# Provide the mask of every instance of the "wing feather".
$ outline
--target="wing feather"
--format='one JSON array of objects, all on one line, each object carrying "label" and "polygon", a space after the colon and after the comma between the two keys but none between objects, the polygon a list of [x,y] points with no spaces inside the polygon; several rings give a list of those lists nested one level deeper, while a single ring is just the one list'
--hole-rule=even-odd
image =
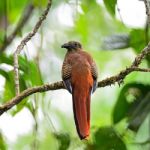
[{"label": "wing feather", "polygon": [[72,88],[70,79],[71,77],[71,68],[72,68],[70,64],[65,61],[64,62],[62,68],[62,78],[64,82],[65,86],[70,93],[72,93]]},{"label": "wing feather", "polygon": [[92,93],[95,92],[95,91],[97,87],[97,82],[98,74],[98,70],[96,65],[94,61],[93,62],[91,65],[91,72],[94,80],[93,85],[91,93],[92,91]]}]

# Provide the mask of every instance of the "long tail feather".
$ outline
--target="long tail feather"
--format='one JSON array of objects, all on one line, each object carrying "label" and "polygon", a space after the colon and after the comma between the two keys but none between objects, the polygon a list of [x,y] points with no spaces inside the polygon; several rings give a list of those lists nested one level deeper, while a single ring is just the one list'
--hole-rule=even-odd
[{"label": "long tail feather", "polygon": [[82,91],[78,89],[74,88],[72,95],[73,93],[73,105],[74,117],[77,131],[80,138],[81,139],[85,139],[89,136],[90,124],[90,92],[88,91]]}]

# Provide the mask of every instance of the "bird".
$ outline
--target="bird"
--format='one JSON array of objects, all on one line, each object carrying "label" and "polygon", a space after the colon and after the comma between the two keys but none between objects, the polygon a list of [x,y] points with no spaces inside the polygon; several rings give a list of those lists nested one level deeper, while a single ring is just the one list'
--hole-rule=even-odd
[{"label": "bird", "polygon": [[83,50],[82,46],[80,42],[74,41],[69,41],[61,46],[61,48],[66,48],[67,52],[64,59],[61,73],[63,82],[67,90],[72,94],[73,106],[73,111],[75,124],[78,135],[81,140],[90,138],[89,137],[90,131],[90,108],[91,94],[95,91],[97,87],[97,83],[98,73],[96,64],[90,54]]}]

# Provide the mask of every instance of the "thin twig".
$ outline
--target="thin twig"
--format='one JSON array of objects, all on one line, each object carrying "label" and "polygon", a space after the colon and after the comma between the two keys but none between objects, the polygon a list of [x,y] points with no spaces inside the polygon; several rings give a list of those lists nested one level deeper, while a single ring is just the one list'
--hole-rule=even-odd
[{"label": "thin twig", "polygon": [[117,5],[116,5],[119,16],[121,21],[124,26],[125,26],[125,24],[122,17],[119,6],[118,7],[118,2]]},{"label": "thin twig", "polygon": [[[98,88],[103,87],[114,84],[117,82],[120,84],[124,79],[127,75],[134,71],[148,72],[150,71],[149,67],[148,69],[138,68],[138,67],[141,62],[145,57],[146,56],[150,54],[150,42],[142,51],[139,55],[137,55],[135,59],[131,65],[131,66],[122,71],[118,74],[114,76],[110,77],[98,82]],[[15,97],[13,98],[9,101],[1,106],[0,107],[0,115],[1,115],[5,112],[10,109],[14,106],[21,102],[24,98],[28,97],[28,96],[38,92],[45,92],[51,90],[65,89],[65,87],[62,80],[58,82],[50,84],[47,84],[40,86],[29,88],[25,90]]]},{"label": "thin twig", "polygon": [[146,55],[147,57],[149,53],[150,55],[150,43],[148,43],[148,44],[142,51],[138,56],[137,54],[137,56],[133,62],[130,67],[129,67],[124,70],[123,70],[118,74],[114,76],[107,78],[104,80],[98,83],[98,87],[104,87],[108,85],[115,84],[113,83],[118,82],[120,84],[122,81],[123,83],[124,78],[130,73],[134,71],[136,71],[149,72],[149,69],[144,69],[138,68],[138,67],[141,62],[145,57]]},{"label": "thin twig", "polygon": [[148,69],[144,68],[132,67],[132,70],[142,72],[150,72],[150,68],[146,68]]},{"label": "thin twig", "polygon": [[149,34],[148,36],[149,32],[149,28],[148,21],[148,17],[146,17],[145,32],[145,44],[147,45],[149,41]]},{"label": "thin twig", "polygon": [[13,32],[12,31],[11,35],[8,36],[1,47],[0,46],[0,51],[3,52],[7,46],[11,43],[16,36],[18,32],[22,29],[30,17],[32,13],[34,6],[31,4],[29,5],[25,8],[25,11],[24,11],[22,16]]},{"label": "thin twig", "polygon": [[15,52],[14,53],[14,67],[15,79],[15,83],[16,95],[19,95],[20,91],[19,84],[19,74],[18,67],[19,69],[18,59],[18,55],[19,55],[21,51],[29,40],[34,36],[40,27],[43,21],[45,20],[51,6],[51,4],[52,0],[48,0],[48,2],[47,6],[45,10],[35,25],[32,31],[25,36],[18,46]]},{"label": "thin twig", "polygon": [[22,16],[19,21],[14,30],[8,37],[6,37],[3,43],[0,48],[0,52],[3,52],[6,48],[7,46],[11,44],[11,43],[18,33],[24,26],[29,19],[31,15],[34,8],[33,4],[29,4],[31,5],[28,5],[25,9],[22,14]]},{"label": "thin twig", "polygon": [[150,24],[150,4],[148,0],[144,0],[146,11],[146,13],[148,17],[148,24]]}]

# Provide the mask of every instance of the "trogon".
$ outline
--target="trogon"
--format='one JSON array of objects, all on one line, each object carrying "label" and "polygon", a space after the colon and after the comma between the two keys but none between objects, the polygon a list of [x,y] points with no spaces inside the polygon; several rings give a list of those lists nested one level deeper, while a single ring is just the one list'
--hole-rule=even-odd
[{"label": "trogon", "polygon": [[91,94],[96,90],[97,86],[97,81],[98,73],[97,69],[96,64],[90,54],[85,51],[82,49],[82,45],[78,42],[74,41],[69,41],[69,42],[62,45],[61,47],[67,49],[67,51],[62,67],[62,78],[64,82],[64,84],[67,90],[72,94],[73,106],[74,118],[77,131],[78,135],[79,135],[80,139],[87,139],[89,135],[90,129],[90,106]]}]

